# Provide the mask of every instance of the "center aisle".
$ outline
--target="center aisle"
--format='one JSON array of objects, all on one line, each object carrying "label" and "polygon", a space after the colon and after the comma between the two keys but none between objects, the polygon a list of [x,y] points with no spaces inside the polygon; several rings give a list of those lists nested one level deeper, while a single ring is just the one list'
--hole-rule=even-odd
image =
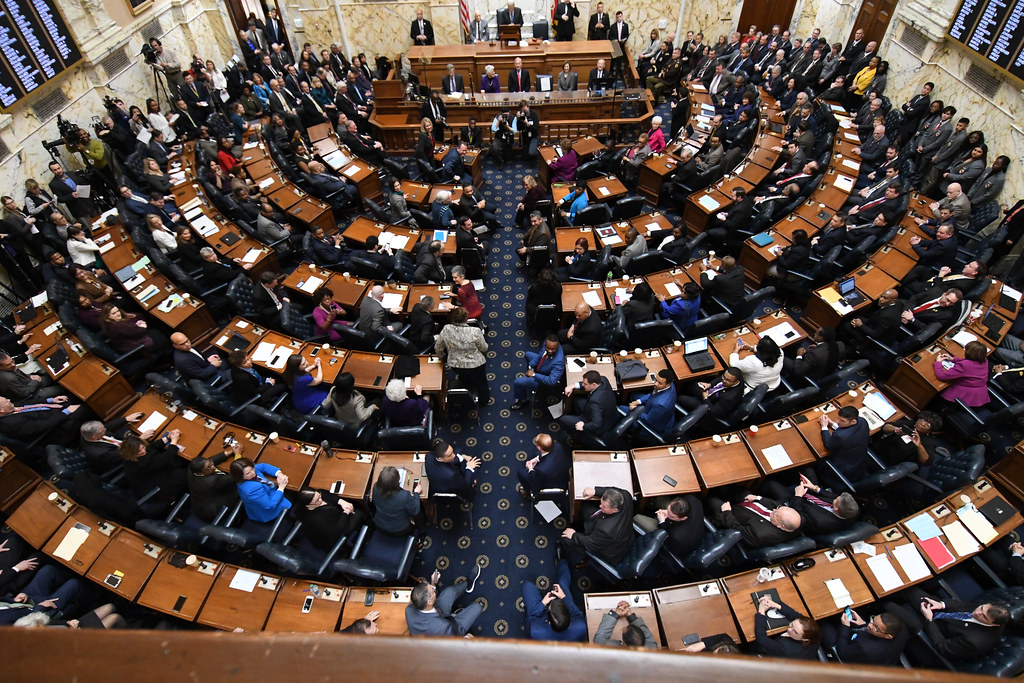
[{"label": "center aisle", "polygon": [[526,333],[524,303],[529,283],[515,253],[523,233],[512,227],[524,173],[536,173],[523,162],[511,162],[499,170],[488,160],[485,169],[484,195],[497,204],[499,217],[505,229],[489,237],[491,246],[485,292],[479,294],[490,331],[487,367],[494,405],[481,407],[480,414],[455,411],[438,435],[449,440],[458,452],[482,458],[473,512],[455,509],[444,510],[437,527],[429,528],[425,545],[413,566],[412,574],[427,579],[436,567],[442,574],[442,585],[451,585],[456,579],[472,576],[474,563],[483,567],[475,592],[466,597],[484,600],[485,610],[471,632],[476,637],[525,637],[522,586],[524,581],[549,588],[554,576],[554,545],[564,520],[556,518],[557,530],[537,515],[531,526],[529,507],[516,491],[517,472],[534,453],[532,439],[540,431],[548,431],[548,420],[527,411],[510,412],[513,379],[526,368],[522,352],[539,347]]}]

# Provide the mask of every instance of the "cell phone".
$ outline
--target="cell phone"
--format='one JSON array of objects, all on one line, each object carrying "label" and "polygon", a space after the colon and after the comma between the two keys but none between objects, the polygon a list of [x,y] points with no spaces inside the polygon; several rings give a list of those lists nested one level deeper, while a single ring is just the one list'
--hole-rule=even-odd
[{"label": "cell phone", "polygon": [[663,477],[663,481],[668,484],[668,485],[673,487],[677,485],[677,481],[669,476],[670,475],[666,475]]},{"label": "cell phone", "polygon": [[108,576],[104,579],[104,583],[109,586],[116,589],[120,584],[123,578],[114,574],[108,574]]},{"label": "cell phone", "polygon": [[315,347],[310,353],[311,357],[315,356],[321,351],[321,347]]},{"label": "cell phone", "polygon": [[302,608],[302,613],[306,614],[310,612],[313,604],[314,598],[311,594],[305,598]]},{"label": "cell phone", "polygon": [[844,615],[849,621],[852,617],[851,609],[848,605],[844,610]]},{"label": "cell phone", "polygon": [[345,484],[341,479],[332,483],[330,490],[331,493],[336,494],[340,494],[343,492]]},{"label": "cell phone", "polygon": [[413,481],[413,489],[415,489],[419,484],[420,483],[420,479],[419,478],[415,478]]},{"label": "cell phone", "polygon": [[368,607],[372,605],[374,601],[374,597],[375,593],[371,590],[367,590],[366,595],[364,601],[364,606]]},{"label": "cell phone", "polygon": [[687,646],[695,644],[701,640],[699,634],[695,633],[690,634],[682,636],[682,641],[685,646]]}]

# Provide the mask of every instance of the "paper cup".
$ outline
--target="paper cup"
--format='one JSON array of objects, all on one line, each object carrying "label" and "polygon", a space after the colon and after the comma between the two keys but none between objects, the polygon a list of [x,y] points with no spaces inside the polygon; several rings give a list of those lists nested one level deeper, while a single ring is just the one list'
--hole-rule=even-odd
[{"label": "paper cup", "polygon": [[186,566],[194,566],[197,564],[198,560],[197,556],[194,554],[190,554],[185,558],[185,562]]},{"label": "paper cup", "polygon": [[275,443],[279,442],[279,436],[278,432],[274,431],[276,432],[272,432],[268,435],[271,441]]},{"label": "paper cup", "polygon": [[720,445],[723,441],[722,435],[716,434],[711,438],[715,446]]},{"label": "paper cup", "polygon": [[750,425],[749,430],[750,434],[755,434],[759,432],[759,427],[756,425]]}]

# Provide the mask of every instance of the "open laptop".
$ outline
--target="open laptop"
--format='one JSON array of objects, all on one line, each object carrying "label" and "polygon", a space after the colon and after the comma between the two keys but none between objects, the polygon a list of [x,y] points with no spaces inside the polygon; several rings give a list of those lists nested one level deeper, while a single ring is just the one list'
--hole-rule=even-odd
[{"label": "open laptop", "polygon": [[702,337],[697,339],[689,340],[684,341],[684,359],[692,372],[702,372],[710,369],[714,367],[715,363],[708,350],[708,337]]},{"label": "open laptop", "polygon": [[855,277],[849,277],[839,283],[838,288],[839,293],[849,306],[856,305],[864,301],[864,297],[856,290]]}]

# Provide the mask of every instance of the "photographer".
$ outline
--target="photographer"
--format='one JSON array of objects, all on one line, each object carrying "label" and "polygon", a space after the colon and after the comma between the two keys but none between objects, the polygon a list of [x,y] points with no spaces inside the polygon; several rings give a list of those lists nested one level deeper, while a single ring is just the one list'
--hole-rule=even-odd
[{"label": "photographer", "polygon": [[69,123],[70,128],[65,136],[65,147],[69,154],[79,154],[85,167],[96,172],[88,179],[93,181],[94,185],[101,185],[97,190],[106,195],[116,182],[113,176],[109,153],[100,139],[92,137],[88,130]]},{"label": "photographer", "polygon": [[155,37],[150,39],[149,44],[151,51],[142,50],[147,60],[154,68],[165,75],[172,96],[177,96],[184,84],[181,63],[173,51],[163,48],[162,43]]},{"label": "photographer", "polygon": [[506,106],[501,112],[493,121],[491,127],[493,134],[493,143],[487,154],[503,167],[505,160],[503,151],[513,145],[515,130],[509,109]]},{"label": "photographer", "polygon": [[516,115],[513,128],[520,136],[521,145],[528,162],[536,160],[538,152],[539,134],[539,117],[536,112],[532,111],[528,101],[522,100],[520,110]]},{"label": "photographer", "polygon": [[136,140],[131,134],[125,117],[125,125],[118,126],[111,115],[103,116],[100,127],[97,131],[97,138],[104,143],[116,154],[123,158],[131,154],[135,148]]}]

